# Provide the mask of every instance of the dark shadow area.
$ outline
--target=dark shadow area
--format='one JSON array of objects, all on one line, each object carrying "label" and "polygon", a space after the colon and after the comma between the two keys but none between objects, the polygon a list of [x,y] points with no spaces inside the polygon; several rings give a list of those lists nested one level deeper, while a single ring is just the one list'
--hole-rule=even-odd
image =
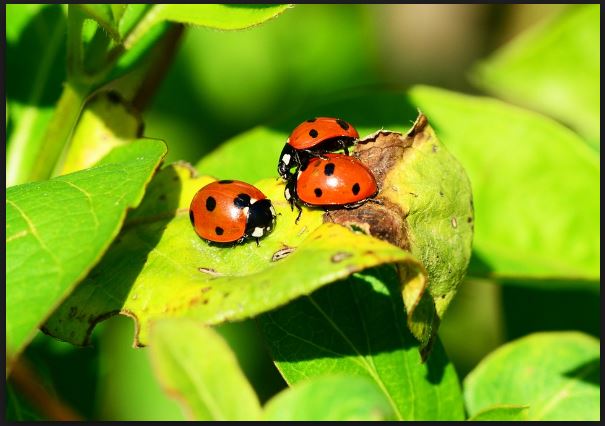
[{"label": "dark shadow area", "polygon": [[600,387],[600,358],[594,358],[569,371],[564,372],[563,375],[572,379],[579,380]]},{"label": "dark shadow area", "polygon": [[79,348],[56,340],[42,333],[38,333],[30,345],[28,345],[22,355],[31,369],[32,378],[37,380],[37,385],[41,386],[49,393],[53,395],[60,395],[62,403],[77,410],[77,414],[89,419],[94,417],[99,380],[100,364],[100,356],[97,345],[98,339],[93,335],[93,347]]},{"label": "dark shadow area", "polygon": [[[31,105],[33,100],[37,106],[50,106],[55,104],[61,93],[63,83],[66,77],[66,34],[67,30],[66,19],[61,5],[47,5],[40,9],[25,26],[17,43],[7,43],[5,55],[5,78],[6,98],[12,100]],[[41,86],[37,86],[40,72],[45,73]],[[34,92],[39,90],[39,96]],[[51,41],[57,43],[52,45]]]},{"label": "dark shadow area", "polygon": [[[506,340],[512,340],[534,332],[543,331],[578,330],[600,338],[601,315],[600,310],[600,298],[598,290],[584,288],[573,288],[575,282],[560,280],[540,280],[536,282],[521,283],[517,281],[509,281],[503,280],[501,293],[505,326]],[[598,289],[598,283],[594,283],[594,288]]]},{"label": "dark shadow area", "polygon": [[[275,362],[293,362],[353,356],[367,356],[396,351],[414,351],[414,355],[402,354],[398,361],[407,360],[420,365],[419,344],[407,329],[406,316],[396,273],[390,264],[369,269],[345,279],[318,289],[309,296],[303,296],[282,307],[261,315],[256,319]],[[425,365],[427,379],[434,384],[439,383],[442,379],[447,360],[441,344],[437,340],[433,351]]]},{"label": "dark shadow area", "polygon": [[[83,345],[89,345],[91,333],[98,323],[120,312],[134,283],[147,261],[147,257],[160,240],[167,225],[176,214],[181,190],[181,185],[179,177],[172,167],[166,167],[155,175],[148,187],[144,198],[139,207],[128,214],[121,231],[99,262],[65,302],[53,314],[41,330],[52,336],[57,336],[62,327],[71,330],[68,336]],[[106,287],[105,291],[110,293],[111,297],[98,296],[101,292],[97,293],[97,298],[89,297],[94,293],[95,287]],[[136,315],[127,313],[136,320]],[[86,305],[82,305],[82,300],[86,300]],[[66,326],[62,324],[72,322]],[[109,271],[120,271],[115,273]],[[144,230],[139,229],[144,226]]]}]

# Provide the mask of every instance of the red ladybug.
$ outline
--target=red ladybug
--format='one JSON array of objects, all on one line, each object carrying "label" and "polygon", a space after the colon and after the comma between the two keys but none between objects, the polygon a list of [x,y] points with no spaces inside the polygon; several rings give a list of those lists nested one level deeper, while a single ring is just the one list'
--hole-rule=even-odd
[{"label": "red ladybug", "polygon": [[275,224],[275,211],[271,203],[260,190],[253,186],[244,182],[236,180],[221,180],[209,184],[200,189],[193,198],[190,207],[190,220],[198,236],[210,242],[223,243],[238,243],[249,237],[255,238],[258,246],[259,238],[272,230]]},{"label": "red ladybug", "polygon": [[334,207],[355,208],[376,195],[378,191],[376,180],[372,172],[356,158],[342,154],[328,153],[323,158],[319,157],[311,160],[299,169],[296,179],[290,179],[286,186],[284,194],[286,199],[290,202],[292,210],[295,204],[299,211],[296,221],[298,221],[302,211],[300,204],[313,207]]},{"label": "red ladybug", "polygon": [[348,156],[348,146],[352,145],[359,135],[356,129],[347,122],[341,119],[326,117],[318,117],[306,121],[297,126],[292,132],[288,139],[281,153],[278,165],[278,173],[283,179],[288,180],[295,175],[290,171],[294,167],[298,168],[302,166],[313,157],[321,156],[325,153],[335,151],[342,148]]}]

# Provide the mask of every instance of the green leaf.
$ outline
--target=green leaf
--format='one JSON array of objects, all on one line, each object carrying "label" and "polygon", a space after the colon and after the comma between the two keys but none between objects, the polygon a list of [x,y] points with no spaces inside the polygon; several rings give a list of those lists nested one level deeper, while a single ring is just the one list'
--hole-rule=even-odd
[{"label": "green leaf", "polygon": [[78,7],[89,17],[95,20],[115,41],[120,42],[120,37],[117,22],[114,18],[114,12],[113,7],[116,5],[104,4],[79,4],[75,6]]},{"label": "green leaf", "polygon": [[66,33],[66,9],[60,5],[25,5],[8,4],[6,11],[7,24],[6,29],[6,93],[7,101],[10,106],[10,120],[12,125],[7,135],[6,172],[6,187],[29,181],[30,174],[42,145],[42,138],[53,113],[53,108],[61,93],[61,86],[65,78]]},{"label": "green leaf", "polygon": [[499,348],[483,360],[466,378],[464,384],[464,394],[469,414],[474,415],[495,404],[529,405],[528,420],[600,420],[600,345],[598,340],[590,336],[576,332],[544,332],[530,335],[507,344]]},{"label": "green leaf", "polygon": [[[296,215],[283,197],[284,183],[273,178],[258,182],[256,186],[271,199],[278,216],[276,228],[261,240],[259,248],[253,240],[231,247],[222,247],[202,241],[195,233],[189,219],[189,206],[194,194],[213,179],[209,177],[191,177],[191,168],[178,164],[163,169],[154,179],[140,207],[128,216],[123,231],[100,263],[46,323],[46,331],[59,338],[77,344],[85,344],[96,322],[118,312],[134,317],[137,323],[136,344],[146,345],[150,320],[165,317],[191,317],[208,324],[245,319],[274,308],[359,270],[385,263],[401,262],[407,265],[412,279],[420,277],[419,264],[410,254],[385,242],[360,234],[355,234],[340,225],[321,224],[322,212],[305,209],[299,223],[294,225]],[[301,277],[300,270],[308,272]]]},{"label": "green leaf", "polygon": [[138,112],[115,92],[100,91],[96,93],[87,103],[81,114],[73,134],[65,160],[62,161],[60,174],[64,174],[90,167],[106,155],[114,148],[132,141],[142,134],[143,123],[142,118]]},{"label": "green leaf", "polygon": [[299,383],[290,388],[283,391],[268,401],[264,408],[263,419],[271,421],[319,421],[394,420],[394,413],[387,399],[380,389],[373,381],[361,376],[332,375],[316,378]]},{"label": "green leaf", "polygon": [[167,21],[225,30],[234,30],[246,28],[257,25],[282,13],[290,5],[247,5],[225,4],[179,4],[175,5],[167,4],[160,5],[156,4],[148,7],[140,20],[125,39],[124,44],[127,49],[133,46],[151,27],[160,22]]},{"label": "green leaf", "polygon": [[595,149],[600,150],[600,6],[596,4],[570,6],[554,19],[521,35],[476,67],[473,76],[477,85],[507,100],[548,114],[577,129]]},{"label": "green leaf", "polygon": [[508,405],[495,405],[479,412],[467,420],[474,421],[520,421],[527,420],[528,408],[527,406]]},{"label": "green leaf", "polygon": [[304,380],[327,374],[352,374],[369,378],[378,386],[387,398],[396,418],[402,420],[462,420],[464,416],[462,398],[456,373],[437,340],[433,351],[426,363],[422,363],[417,341],[407,330],[398,274],[392,266],[384,266],[357,273],[347,279],[318,290],[283,307],[261,315],[257,320],[266,338],[274,360],[286,382],[292,385]]},{"label": "green leaf", "polygon": [[142,199],[145,187],[166,151],[164,142],[151,140],[144,140],[113,150],[97,167],[45,181],[11,187],[7,189],[6,245],[7,279],[6,289],[7,353],[10,358],[16,356],[31,339],[36,329],[87,273],[100,258],[118,232],[126,213],[127,208],[136,206]]},{"label": "green leaf", "polygon": [[153,325],[150,340],[150,355],[155,372],[167,393],[179,401],[192,420],[254,420],[260,417],[260,406],[257,396],[242,371],[233,352],[223,338],[210,328],[190,319],[172,319],[157,320]]},{"label": "green leaf", "polygon": [[251,4],[206,4],[202,5],[158,5],[155,10],[161,18],[170,21],[227,30],[241,29],[256,25],[273,18],[285,11],[291,5]]},{"label": "green leaf", "polygon": [[472,182],[475,212],[474,254],[478,263],[471,262],[469,273],[499,277],[596,279],[600,276],[599,203],[599,156],[573,133],[561,125],[543,116],[492,99],[462,95],[434,88],[419,86],[411,89],[410,98],[426,115],[442,142],[463,165]]}]

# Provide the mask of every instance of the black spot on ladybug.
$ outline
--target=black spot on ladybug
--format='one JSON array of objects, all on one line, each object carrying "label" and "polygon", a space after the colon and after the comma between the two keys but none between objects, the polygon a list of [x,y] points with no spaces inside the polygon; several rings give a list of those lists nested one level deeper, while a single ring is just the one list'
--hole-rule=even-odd
[{"label": "black spot on ladybug", "polygon": [[359,183],[355,183],[352,188],[352,191],[354,195],[357,195],[360,191],[360,187]]},{"label": "black spot on ladybug", "polygon": [[333,175],[335,168],[335,164],[333,163],[329,163],[325,165],[324,169],[324,173],[326,176],[330,176]]},{"label": "black spot on ladybug", "polygon": [[192,210],[190,210],[189,213],[190,221],[192,225],[195,225],[194,214]]},{"label": "black spot on ladybug", "polygon": [[311,118],[313,119],[308,119],[307,122],[311,123],[316,121],[316,118]]},{"label": "black spot on ladybug", "polygon": [[322,196],[322,190],[319,188],[315,188],[314,191],[315,194],[318,198]]},{"label": "black spot on ladybug", "polygon": [[313,138],[316,138],[318,135],[318,131],[316,129],[312,129],[309,131],[309,135]]},{"label": "black spot on ladybug", "polygon": [[221,180],[217,182],[220,184],[228,184],[233,183],[233,180]]},{"label": "black spot on ladybug", "polygon": [[216,205],[216,200],[211,196],[209,196],[206,200],[206,208],[208,211],[212,211],[215,209]]},{"label": "black spot on ladybug", "polygon": [[218,235],[222,235],[224,232],[223,228],[219,227],[216,227],[215,229],[215,233]]},{"label": "black spot on ladybug", "polygon": [[250,202],[251,198],[248,194],[240,193],[234,200],[234,205],[239,208],[243,208],[249,206],[250,206]]},{"label": "black spot on ladybug", "polygon": [[345,131],[349,129],[349,125],[345,121],[341,119],[337,119],[336,121],[339,126]]}]

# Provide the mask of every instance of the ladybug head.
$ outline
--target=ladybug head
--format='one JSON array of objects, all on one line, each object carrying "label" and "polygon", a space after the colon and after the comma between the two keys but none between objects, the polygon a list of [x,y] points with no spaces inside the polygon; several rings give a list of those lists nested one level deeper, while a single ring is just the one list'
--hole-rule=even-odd
[{"label": "ladybug head", "polygon": [[246,235],[257,238],[259,238],[270,232],[274,228],[275,224],[276,214],[270,200],[265,198],[257,201],[250,205],[248,215],[246,226]]},{"label": "ladybug head", "polygon": [[278,164],[278,173],[283,179],[287,180],[292,175],[291,168],[299,166],[298,161],[298,154],[294,148],[289,144],[285,144],[285,145],[280,155],[280,158]]}]

